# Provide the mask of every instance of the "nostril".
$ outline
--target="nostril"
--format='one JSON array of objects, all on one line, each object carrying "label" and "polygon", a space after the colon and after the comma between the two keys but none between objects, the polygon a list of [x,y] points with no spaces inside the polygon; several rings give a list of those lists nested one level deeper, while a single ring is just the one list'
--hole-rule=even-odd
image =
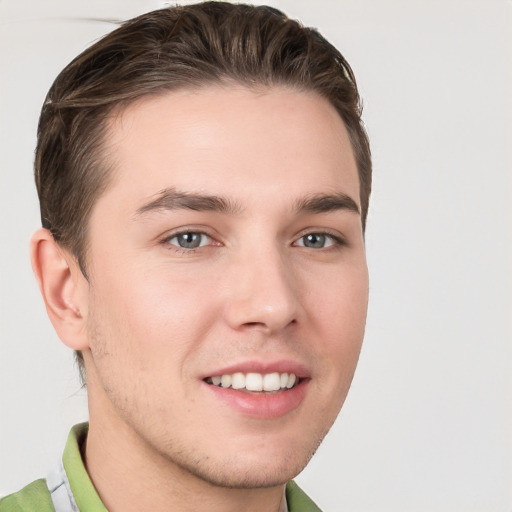
[{"label": "nostril", "polygon": [[292,319],[287,323],[284,322],[277,327],[272,322],[244,322],[239,328],[245,329],[252,330],[250,329],[267,331],[269,332],[274,331],[278,328],[280,329],[284,328],[288,328],[293,325],[297,323],[296,319]]}]

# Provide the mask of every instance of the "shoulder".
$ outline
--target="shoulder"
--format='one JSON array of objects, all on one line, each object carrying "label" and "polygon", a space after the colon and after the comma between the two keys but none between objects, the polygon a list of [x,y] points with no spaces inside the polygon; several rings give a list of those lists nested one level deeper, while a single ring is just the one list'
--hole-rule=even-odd
[{"label": "shoulder", "polygon": [[286,486],[286,496],[288,507],[289,512],[321,512],[320,508],[303,492],[298,485],[292,479]]},{"label": "shoulder", "polygon": [[55,512],[50,495],[44,479],[40,479],[33,482],[17,492],[0,499],[0,512]]}]

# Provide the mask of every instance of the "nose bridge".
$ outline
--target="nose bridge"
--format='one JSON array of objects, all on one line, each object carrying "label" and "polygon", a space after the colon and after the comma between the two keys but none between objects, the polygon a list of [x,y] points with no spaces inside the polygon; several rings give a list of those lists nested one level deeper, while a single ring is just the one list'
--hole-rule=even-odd
[{"label": "nose bridge", "polygon": [[274,332],[296,321],[299,309],[299,298],[297,292],[297,283],[293,276],[293,270],[278,245],[267,240],[256,248],[251,243],[251,248],[241,249],[232,265],[232,273],[229,285],[229,297],[226,312],[228,321],[233,328],[252,327],[258,327],[269,332]]}]

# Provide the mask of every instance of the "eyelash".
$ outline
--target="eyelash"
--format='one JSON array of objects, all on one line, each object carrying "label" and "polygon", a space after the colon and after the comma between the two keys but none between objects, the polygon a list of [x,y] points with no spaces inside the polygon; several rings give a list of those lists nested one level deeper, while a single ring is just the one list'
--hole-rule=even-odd
[{"label": "eyelash", "polygon": [[[171,250],[168,246],[172,246],[172,250],[182,254],[190,254],[194,253],[199,249],[210,245],[214,238],[206,232],[199,230],[188,229],[183,231],[175,232],[161,240],[161,244],[166,246]],[[346,241],[341,236],[332,234],[334,233],[318,230],[320,231],[309,231],[302,234],[296,239],[292,245],[299,247],[309,248],[315,250],[330,249],[334,250],[347,245]],[[210,241],[209,243],[190,248],[181,247],[176,244],[172,244],[171,240],[188,234],[193,235],[199,235],[203,237],[207,237]],[[314,248],[308,247],[304,244],[298,245],[298,241],[303,240],[305,237],[314,235],[325,238],[332,243],[324,247]],[[221,245],[218,241],[215,245]]]},{"label": "eyelash", "polygon": [[200,245],[197,247],[188,248],[182,247],[176,244],[172,244],[170,241],[178,237],[183,236],[188,234],[193,235],[199,235],[202,237],[207,237],[210,241],[207,245],[210,245],[212,240],[214,240],[212,236],[208,235],[205,231],[189,229],[182,231],[176,232],[164,238],[161,242],[164,245],[168,246],[172,246],[172,250],[176,251],[183,254],[190,254],[195,252],[199,249],[205,246],[205,245]]},{"label": "eyelash", "polygon": [[347,245],[345,240],[341,236],[333,234],[334,233],[323,231],[310,231],[303,234],[299,237],[297,239],[294,243],[296,246],[308,248],[307,246],[303,245],[297,245],[297,242],[309,236],[315,235],[316,236],[325,237],[326,239],[331,241],[330,245],[323,247],[318,248],[318,250],[325,249],[336,249]]}]

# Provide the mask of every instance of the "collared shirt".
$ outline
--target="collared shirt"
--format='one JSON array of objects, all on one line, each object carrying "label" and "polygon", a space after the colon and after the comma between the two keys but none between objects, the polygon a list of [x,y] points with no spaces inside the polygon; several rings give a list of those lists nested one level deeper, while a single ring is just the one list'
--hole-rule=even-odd
[{"label": "collared shirt", "polygon": [[47,484],[56,512],[77,512],[81,511],[108,512],[95,489],[84,466],[80,451],[80,447],[87,434],[88,424],[84,423],[74,426],[68,437],[61,464],[47,476]]}]

